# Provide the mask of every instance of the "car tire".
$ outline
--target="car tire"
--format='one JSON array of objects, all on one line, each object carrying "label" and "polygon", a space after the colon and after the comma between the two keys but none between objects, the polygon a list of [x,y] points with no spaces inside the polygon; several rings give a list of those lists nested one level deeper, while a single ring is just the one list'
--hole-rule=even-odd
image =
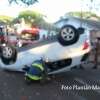
[{"label": "car tire", "polygon": [[58,40],[60,44],[64,46],[71,45],[77,42],[79,38],[79,33],[78,33],[76,28],[70,25],[66,25],[62,27],[58,35]]},{"label": "car tire", "polygon": [[15,63],[17,58],[17,50],[13,47],[9,45],[5,45],[7,46],[2,47],[1,54],[1,58],[2,62],[6,65],[9,65]]}]

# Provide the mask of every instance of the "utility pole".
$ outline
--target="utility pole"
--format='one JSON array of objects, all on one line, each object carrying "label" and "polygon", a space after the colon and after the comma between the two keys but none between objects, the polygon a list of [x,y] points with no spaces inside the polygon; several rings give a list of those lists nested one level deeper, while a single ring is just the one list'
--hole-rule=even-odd
[{"label": "utility pole", "polygon": [[83,8],[82,10],[83,6],[83,0],[81,0],[81,20],[83,17]]},{"label": "utility pole", "polygon": [[[81,0],[81,16],[80,14],[81,21],[83,18],[83,0]],[[82,27],[82,22],[80,23],[80,27]]]}]

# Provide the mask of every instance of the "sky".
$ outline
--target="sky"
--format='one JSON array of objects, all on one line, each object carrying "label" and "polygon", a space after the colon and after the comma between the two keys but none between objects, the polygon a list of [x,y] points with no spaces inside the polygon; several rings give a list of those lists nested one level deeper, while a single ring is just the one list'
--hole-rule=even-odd
[{"label": "sky", "polygon": [[47,16],[47,21],[49,22],[53,22],[58,20],[59,18],[60,17],[64,15],[66,13],[72,11],[81,11],[81,7],[82,9],[82,11],[90,11],[90,8],[93,13],[94,12],[99,15],[100,11],[96,11],[98,10],[96,7],[94,11],[93,9],[92,8],[96,5],[99,5],[100,1],[100,0],[95,0],[95,2],[93,5],[92,3],[89,9],[88,7],[86,5],[90,4],[90,0],[37,0],[40,2],[33,5],[28,7],[29,6],[19,5],[18,5],[14,3],[11,6],[8,2],[8,0],[0,0],[1,1],[0,4],[0,15],[6,15],[16,17],[20,11],[22,11],[28,9],[37,11]]}]

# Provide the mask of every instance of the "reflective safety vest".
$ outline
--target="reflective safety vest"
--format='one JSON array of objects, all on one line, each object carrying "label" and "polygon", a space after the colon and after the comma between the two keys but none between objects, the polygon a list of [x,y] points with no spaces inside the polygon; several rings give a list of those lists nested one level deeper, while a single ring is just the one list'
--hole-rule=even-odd
[{"label": "reflective safety vest", "polygon": [[33,63],[30,68],[28,73],[27,74],[28,77],[33,80],[38,80],[42,79],[41,73],[42,74],[44,70],[44,66],[43,66],[42,62],[38,61],[40,62],[36,61],[38,62],[33,62]]},{"label": "reflective safety vest", "polygon": [[42,79],[41,75],[40,77],[35,75],[27,74],[28,77],[33,80],[41,80]]},{"label": "reflective safety vest", "polygon": [[45,70],[44,69],[43,64],[33,63],[32,66],[34,67],[36,67],[42,70],[41,71]]}]

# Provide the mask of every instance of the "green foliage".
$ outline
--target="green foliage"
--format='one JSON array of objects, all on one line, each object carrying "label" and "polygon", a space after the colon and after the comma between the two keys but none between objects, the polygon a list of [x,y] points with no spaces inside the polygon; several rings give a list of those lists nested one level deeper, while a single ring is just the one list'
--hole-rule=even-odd
[{"label": "green foliage", "polygon": [[35,3],[39,1],[37,0],[8,0],[8,1],[11,5],[12,3],[21,4],[22,3],[29,6],[29,5],[33,5]]},{"label": "green foliage", "polygon": [[27,11],[23,11],[19,13],[18,18],[19,19],[24,18],[25,22],[28,23],[32,24],[33,23],[38,25],[41,21],[44,21],[43,16],[43,15],[39,13],[34,11],[26,10]]},{"label": "green foliage", "polygon": [[26,25],[27,23],[28,25],[29,26],[37,26],[44,29],[51,30],[53,29],[54,31],[56,29],[52,24],[48,23],[44,20],[44,15],[41,14],[37,12],[29,10],[25,10],[25,11],[20,12],[18,16],[19,17],[14,18],[11,23],[13,25],[17,23],[21,22],[21,19],[24,19]]},{"label": "green foliage", "polygon": [[82,18],[85,19],[91,19],[89,18],[94,17],[98,19],[99,21],[100,19],[100,17],[95,14],[96,13],[86,12],[68,12],[70,13],[66,13],[65,16],[68,15],[69,15]]},{"label": "green foliage", "polygon": [[1,15],[0,18],[0,22],[2,22],[6,24],[8,24],[14,19],[12,17],[6,16],[5,15]]}]

